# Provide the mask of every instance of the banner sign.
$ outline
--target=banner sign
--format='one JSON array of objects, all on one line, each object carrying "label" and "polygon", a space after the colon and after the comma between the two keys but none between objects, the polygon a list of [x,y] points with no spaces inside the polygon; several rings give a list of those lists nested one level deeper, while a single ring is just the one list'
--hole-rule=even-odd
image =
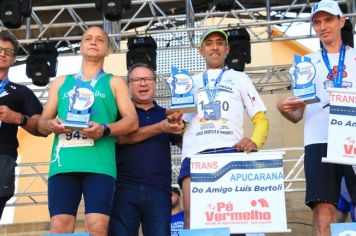
[{"label": "banner sign", "polygon": [[340,164],[355,165],[356,163],[356,91],[349,89],[342,89],[332,88],[334,89],[329,89],[330,93],[330,110],[329,121],[328,140],[328,144],[327,157],[322,159],[322,162],[327,162]]},{"label": "banner sign", "polygon": [[196,155],[191,158],[191,215],[190,222],[191,229],[226,227],[230,227],[230,233],[251,233],[290,232],[287,228],[283,176],[283,163],[282,158],[283,152],[256,152],[251,154],[241,153],[207,154],[201,155]]}]

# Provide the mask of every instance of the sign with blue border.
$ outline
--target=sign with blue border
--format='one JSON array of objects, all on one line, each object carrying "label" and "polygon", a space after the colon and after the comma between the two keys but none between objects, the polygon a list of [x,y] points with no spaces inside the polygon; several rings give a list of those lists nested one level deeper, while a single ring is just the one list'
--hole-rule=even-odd
[{"label": "sign with blue border", "polygon": [[231,233],[257,233],[288,232],[286,217],[284,188],[284,184],[282,152],[258,152],[254,153],[235,153],[213,154],[195,155],[191,157],[191,214],[190,223],[191,229],[229,227]]}]

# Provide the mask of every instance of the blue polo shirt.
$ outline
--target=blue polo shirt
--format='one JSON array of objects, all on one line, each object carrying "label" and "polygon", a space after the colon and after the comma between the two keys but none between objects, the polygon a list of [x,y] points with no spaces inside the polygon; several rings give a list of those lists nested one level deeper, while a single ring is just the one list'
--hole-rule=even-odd
[{"label": "blue polo shirt", "polygon": [[[171,144],[174,145],[182,141],[182,137],[179,135],[162,133],[135,144],[123,145],[116,144],[117,181],[120,183],[145,184],[169,187],[170,189],[171,183]],[[147,111],[139,108],[135,108],[139,119],[139,127],[142,127],[154,124],[166,119],[165,109],[161,107],[155,102],[153,107]]]}]

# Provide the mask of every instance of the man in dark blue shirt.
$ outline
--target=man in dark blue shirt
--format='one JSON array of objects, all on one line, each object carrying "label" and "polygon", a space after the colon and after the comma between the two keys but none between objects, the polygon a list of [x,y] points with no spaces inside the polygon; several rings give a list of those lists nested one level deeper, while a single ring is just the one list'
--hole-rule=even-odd
[{"label": "man in dark blue shirt", "polygon": [[110,221],[109,235],[131,236],[138,235],[138,231],[140,223],[142,224],[142,231],[145,236],[170,236],[171,204],[171,160],[170,145],[181,145],[182,138],[180,134],[183,132],[185,126],[182,120],[182,112],[178,112],[170,113],[167,117],[165,109],[161,107],[153,100],[155,92],[156,82],[156,76],[152,68],[144,64],[135,64],[130,69],[128,73],[128,79],[129,87],[132,97],[139,119],[139,130],[131,134],[118,137],[116,149],[117,167],[117,188],[114,201],[113,210]]},{"label": "man in dark blue shirt", "polygon": [[19,143],[17,136],[18,128],[20,126],[30,133],[39,136],[40,134],[37,130],[38,121],[42,112],[42,106],[40,102],[33,92],[25,86],[11,82],[8,77],[9,68],[14,62],[19,45],[16,39],[6,31],[1,31],[0,34],[0,220],[7,201],[13,196],[15,188],[15,172],[16,160],[18,155],[17,150]]}]

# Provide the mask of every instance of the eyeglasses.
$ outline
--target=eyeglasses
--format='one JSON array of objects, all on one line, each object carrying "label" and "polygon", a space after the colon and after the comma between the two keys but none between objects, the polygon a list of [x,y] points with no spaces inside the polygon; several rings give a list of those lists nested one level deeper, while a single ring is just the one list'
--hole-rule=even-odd
[{"label": "eyeglasses", "polygon": [[135,78],[130,78],[129,82],[134,84],[137,85],[141,84],[142,80],[143,81],[147,84],[152,84],[155,80],[155,78],[153,77],[133,77]]},{"label": "eyeglasses", "polygon": [[5,55],[10,56],[14,56],[15,53],[13,49],[9,48],[4,48],[0,46],[0,54],[1,54],[3,50],[5,53]]}]

